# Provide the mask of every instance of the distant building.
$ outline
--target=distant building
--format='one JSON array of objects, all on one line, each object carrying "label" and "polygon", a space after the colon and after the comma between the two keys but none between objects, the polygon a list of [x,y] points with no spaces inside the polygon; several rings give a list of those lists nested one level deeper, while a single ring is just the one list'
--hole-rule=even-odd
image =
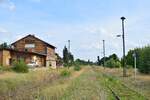
[{"label": "distant building", "polygon": [[38,38],[33,35],[28,35],[24,37],[11,44],[11,49],[3,49],[5,48],[0,49],[0,64],[3,66],[10,66],[12,65],[14,61],[18,61],[19,59],[23,59],[25,62],[27,64],[31,62],[34,62],[41,66],[50,66],[54,68],[56,68],[56,62],[55,49],[56,47]]}]

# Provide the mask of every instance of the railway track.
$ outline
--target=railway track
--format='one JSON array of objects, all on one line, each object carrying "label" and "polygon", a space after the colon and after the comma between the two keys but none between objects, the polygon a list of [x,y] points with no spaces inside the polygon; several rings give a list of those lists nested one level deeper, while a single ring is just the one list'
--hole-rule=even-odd
[{"label": "railway track", "polygon": [[111,97],[115,99],[116,100],[126,99],[137,100],[148,100],[147,97],[144,96],[133,89],[129,88],[125,83],[124,85],[122,81],[118,79],[114,76],[113,75],[108,73],[103,70],[101,70],[95,67],[96,68],[92,67],[94,71],[98,72],[100,76],[99,79],[100,77],[101,85],[102,85],[107,88],[107,89],[112,95]]},{"label": "railway track", "polygon": [[108,88],[111,92],[116,100],[121,100],[119,96],[113,91],[113,89],[108,86],[107,85]]},{"label": "railway track", "polygon": [[[110,86],[106,85],[106,87],[110,90],[113,95],[115,100],[122,100],[120,98]],[[93,67],[91,68],[95,71],[97,71],[95,67]],[[103,75],[104,75],[104,74],[103,73]],[[106,82],[105,81],[105,83],[106,83]]]}]

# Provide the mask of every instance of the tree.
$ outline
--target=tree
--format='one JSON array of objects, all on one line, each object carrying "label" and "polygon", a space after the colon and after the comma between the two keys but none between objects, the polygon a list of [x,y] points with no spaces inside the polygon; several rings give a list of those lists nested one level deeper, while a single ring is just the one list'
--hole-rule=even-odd
[{"label": "tree", "polygon": [[126,63],[129,65],[133,66],[134,62],[134,59],[132,55],[134,53],[136,53],[137,61],[136,60],[137,64],[136,62],[138,70],[143,73],[150,74],[150,46],[148,46],[141,48],[137,48],[129,51],[126,57]]},{"label": "tree", "polygon": [[69,62],[68,60],[69,66],[72,66],[74,62],[74,56],[70,53],[68,53],[69,59],[68,58]]},{"label": "tree", "polygon": [[58,55],[60,54],[55,53],[57,54],[55,54],[57,59],[56,60],[56,65],[58,66],[62,66],[63,62],[63,59]]},{"label": "tree", "polygon": [[129,50],[129,51],[126,57],[126,64],[129,65],[133,67],[134,65],[134,61],[133,54],[135,50]]},{"label": "tree", "polygon": [[[110,55],[109,57],[105,57],[105,63],[106,67],[111,67],[109,68],[117,67],[121,67],[121,63],[118,56],[115,54]],[[104,56],[103,58],[101,58],[100,62],[99,60],[100,65],[103,65],[104,60]]]},{"label": "tree", "polygon": [[[101,57],[100,64],[100,65],[104,65],[104,56],[102,59]],[[105,63],[109,58],[107,57],[105,57]]]},{"label": "tree", "polygon": [[68,48],[67,50],[66,45],[63,50],[63,62],[65,67],[69,67],[73,65],[74,61],[74,59],[73,55],[69,52],[68,53]]},{"label": "tree", "polygon": [[[116,61],[120,62],[119,57],[115,54],[110,55],[109,57],[105,57],[105,62],[109,61],[108,60],[112,59]],[[103,58],[101,58],[100,62],[99,60],[100,65],[103,65],[104,63],[104,56]]]},{"label": "tree", "polygon": [[101,57],[97,56],[97,65],[101,66],[99,65],[101,65],[100,58]]},{"label": "tree", "polygon": [[111,68],[115,67],[115,63],[114,59],[110,58],[112,59],[110,59],[106,62],[106,66]]},{"label": "tree", "polygon": [[108,59],[114,59],[115,61],[119,61],[119,59],[117,55],[115,54],[113,54],[109,56]]},{"label": "tree", "polygon": [[120,61],[116,61],[116,60],[112,58],[106,61],[106,66],[112,68],[118,67],[116,68],[121,67],[121,65]]},{"label": "tree", "polygon": [[142,48],[140,54],[141,52],[139,60],[140,61],[139,64],[140,62],[138,69],[139,67],[139,71],[146,74],[150,74],[150,46],[149,46]]},{"label": "tree", "polygon": [[0,44],[0,48],[10,48],[10,44],[9,46],[5,41],[4,43]]},{"label": "tree", "polygon": [[69,62],[68,63],[69,59],[68,54],[68,48],[67,50],[66,45],[63,50],[63,61],[65,68],[67,66]]},{"label": "tree", "polygon": [[76,58],[75,63],[78,63],[80,65],[88,65],[89,63],[89,62],[84,60],[78,59],[77,60]]}]

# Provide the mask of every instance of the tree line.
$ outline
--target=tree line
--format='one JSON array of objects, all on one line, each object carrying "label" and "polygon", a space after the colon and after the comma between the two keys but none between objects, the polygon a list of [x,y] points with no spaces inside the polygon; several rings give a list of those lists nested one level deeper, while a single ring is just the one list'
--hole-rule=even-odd
[{"label": "tree line", "polygon": [[134,66],[134,64],[133,61],[134,63],[133,54],[137,55],[136,56],[137,61],[136,59],[137,64],[136,62],[136,64],[139,71],[143,73],[150,74],[150,45],[140,48],[136,48],[132,50],[129,50],[129,51],[126,57],[126,64],[132,66]]},{"label": "tree line", "polygon": [[[109,57],[105,57],[104,59],[104,57],[100,59],[99,55],[98,57],[97,55],[97,65],[107,67],[114,68],[115,67],[119,67],[117,68],[121,67],[121,61],[120,61],[118,56],[115,54],[110,55]],[[104,62],[105,62],[105,63],[104,64]]]},{"label": "tree line", "polygon": [[[72,53],[68,51],[67,47],[65,46],[63,50],[63,55],[62,59],[58,54],[56,54],[57,58],[57,64],[59,64],[69,68],[70,67],[75,64],[84,65],[96,65],[108,67],[112,68],[117,67],[117,68],[122,66],[122,59],[118,59],[120,58],[115,54],[110,55],[110,56],[104,58],[104,57],[100,59],[99,55],[98,57],[97,55],[97,61],[95,62],[93,62],[89,60],[85,61],[85,60],[78,59],[74,60],[74,57]],[[138,63],[136,63],[138,70],[142,73],[150,74],[150,45],[140,48],[136,48],[128,51],[128,52],[125,58],[126,65],[129,67],[134,67],[134,59],[133,54],[137,55],[136,56],[136,60],[137,58],[136,62]],[[11,48],[10,44],[9,46],[5,41],[4,43],[0,44],[0,48]],[[104,63],[104,59],[105,61],[105,66]]]},{"label": "tree line", "polygon": [[[78,58],[79,59],[74,60],[74,57],[72,53],[68,51],[67,47],[65,45],[63,51],[63,55],[62,59],[63,65],[64,67],[68,67],[68,68],[74,65],[78,65],[76,64],[81,65],[94,65],[95,63],[89,60],[85,61],[86,60],[82,60]],[[61,61],[60,60],[60,62],[61,62]]]},{"label": "tree line", "polygon": [[[126,56],[125,57],[126,66],[127,68],[132,67],[134,67],[134,56],[136,56],[136,65],[139,72],[147,74],[150,74],[150,45],[140,48],[136,48],[132,50],[129,50]],[[123,58],[121,59],[120,60],[116,54],[113,54],[108,57],[106,57],[104,58],[104,57],[100,59],[99,55],[97,58],[97,65],[108,67],[112,68],[115,67],[122,67],[122,60]],[[104,64],[104,60],[105,58],[105,66]]]}]

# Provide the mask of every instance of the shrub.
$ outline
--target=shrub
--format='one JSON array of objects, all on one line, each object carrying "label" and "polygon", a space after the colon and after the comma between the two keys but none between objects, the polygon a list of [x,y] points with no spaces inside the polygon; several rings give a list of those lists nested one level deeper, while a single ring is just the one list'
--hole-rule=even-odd
[{"label": "shrub", "polygon": [[60,75],[66,77],[70,76],[71,74],[72,73],[68,70],[65,70],[61,71]]},{"label": "shrub", "polygon": [[117,68],[121,67],[121,63],[118,61],[115,62],[115,67],[117,67]]},{"label": "shrub", "polygon": [[133,66],[131,65],[126,65],[127,68],[133,68]]},{"label": "shrub", "polygon": [[81,69],[81,68],[79,64],[75,64],[74,69],[76,71],[82,70]]},{"label": "shrub", "polygon": [[27,73],[28,71],[28,67],[22,59],[18,60],[20,61],[14,62],[13,70],[17,72]]},{"label": "shrub", "polygon": [[12,68],[10,67],[4,66],[6,67],[0,66],[0,70],[1,72],[4,71],[12,71]]},{"label": "shrub", "polygon": [[118,61],[113,60],[115,59],[111,59],[106,62],[106,66],[112,68],[117,67],[117,68],[121,66],[121,63]]},{"label": "shrub", "polygon": [[3,70],[3,67],[1,65],[0,67],[0,72],[4,71]]},{"label": "shrub", "polygon": [[63,65],[64,67],[68,67],[68,64],[64,63]]}]

